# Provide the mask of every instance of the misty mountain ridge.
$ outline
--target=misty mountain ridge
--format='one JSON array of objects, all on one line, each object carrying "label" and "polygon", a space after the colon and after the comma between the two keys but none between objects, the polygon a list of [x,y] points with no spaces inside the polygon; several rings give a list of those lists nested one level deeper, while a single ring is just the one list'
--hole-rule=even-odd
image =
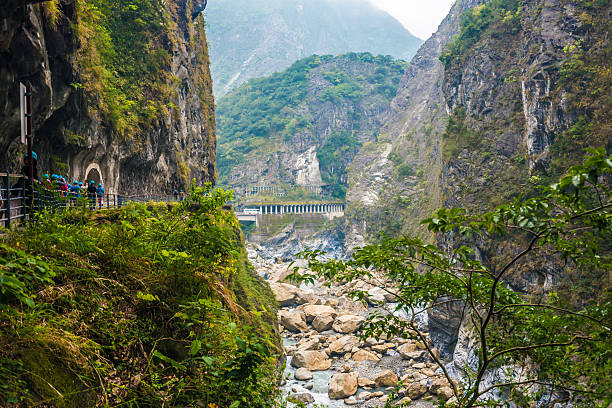
[{"label": "misty mountain ridge", "polygon": [[369,52],[375,55],[390,55],[407,61],[415,54],[422,41],[405,29],[402,24],[386,12],[379,9],[366,0],[270,0],[220,0],[208,3],[207,18],[210,42],[211,65],[215,94],[219,97],[252,78],[261,77],[287,68],[297,60],[316,54],[322,55],[329,54],[335,55],[350,52]]}]

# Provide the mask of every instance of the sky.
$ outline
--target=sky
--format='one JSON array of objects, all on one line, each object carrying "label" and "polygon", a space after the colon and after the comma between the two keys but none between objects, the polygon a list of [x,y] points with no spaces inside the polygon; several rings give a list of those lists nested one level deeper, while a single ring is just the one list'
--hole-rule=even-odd
[{"label": "sky", "polygon": [[426,40],[436,31],[438,26],[448,13],[455,0],[369,0],[379,8],[385,10],[403,24],[411,33],[424,40]]}]

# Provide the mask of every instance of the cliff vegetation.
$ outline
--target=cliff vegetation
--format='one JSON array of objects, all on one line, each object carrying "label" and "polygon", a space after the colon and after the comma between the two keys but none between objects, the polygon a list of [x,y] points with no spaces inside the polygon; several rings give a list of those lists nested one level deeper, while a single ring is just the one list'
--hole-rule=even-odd
[{"label": "cliff vegetation", "polygon": [[40,214],[37,221],[23,230],[7,233],[0,244],[0,405],[10,407],[46,405],[58,407],[145,406],[270,407],[277,401],[276,386],[279,340],[275,322],[276,304],[270,288],[256,274],[248,262],[240,230],[233,214],[222,207],[231,195],[220,190],[196,189],[181,204],[132,204],[118,210],[91,213],[86,205],[72,210]]},{"label": "cliff vegetation", "polygon": [[[158,194],[171,192],[173,187],[186,187],[194,177],[199,184],[214,181],[216,144],[214,108],[204,21],[202,17],[191,19],[192,0],[136,0],[127,2],[116,0],[59,0],[32,3],[19,0],[11,0],[0,14],[3,26],[0,69],[3,80],[0,86],[2,98],[0,141],[4,153],[0,158],[5,167],[17,170],[23,149],[19,139],[19,82],[29,83],[33,90],[35,147],[42,170],[65,175],[70,179],[100,178],[109,191]],[[93,168],[98,174],[94,177],[88,173]]]}]

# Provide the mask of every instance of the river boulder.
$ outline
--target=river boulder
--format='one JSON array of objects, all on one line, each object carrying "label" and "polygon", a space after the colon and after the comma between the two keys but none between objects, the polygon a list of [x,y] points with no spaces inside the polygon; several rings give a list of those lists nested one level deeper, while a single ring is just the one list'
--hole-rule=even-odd
[{"label": "river boulder", "polygon": [[329,398],[334,399],[341,399],[349,397],[353,395],[357,392],[358,386],[357,379],[358,381],[358,375],[354,372],[349,373],[340,373],[333,375],[329,385],[328,394]]},{"label": "river boulder", "polygon": [[377,387],[394,387],[398,384],[399,380],[398,376],[394,372],[390,370],[385,370],[376,375],[374,381]]},{"label": "river boulder", "polygon": [[330,368],[332,363],[325,352],[313,350],[301,350],[296,352],[291,361],[291,366],[298,368],[305,368],[311,371],[317,371],[326,370]]},{"label": "river boulder", "polygon": [[331,354],[342,354],[350,352],[355,347],[359,346],[359,340],[356,336],[350,335],[346,335],[330,343],[329,348]]},{"label": "river boulder", "polygon": [[281,310],[279,313],[280,321],[283,327],[290,331],[295,332],[304,332],[308,331],[308,327],[306,323],[304,312],[285,310]]},{"label": "river boulder", "polygon": [[283,283],[270,283],[270,287],[274,295],[276,300],[280,306],[294,306],[296,303],[296,295],[298,289],[294,286],[289,284]]},{"label": "river boulder", "polygon": [[377,355],[369,351],[362,349],[361,349],[352,355],[352,360],[356,362],[369,361],[379,361],[380,359]]},{"label": "river boulder", "polygon": [[357,315],[348,314],[337,317],[332,326],[335,331],[339,333],[352,333],[358,330],[362,326],[365,321],[365,318]]},{"label": "river boulder", "polygon": [[322,332],[331,329],[335,318],[330,315],[318,315],[320,316],[316,316],[312,322],[312,327],[319,332]]},{"label": "river boulder", "polygon": [[330,306],[324,305],[319,305],[309,304],[303,308],[306,317],[306,321],[309,323],[313,321],[316,317],[321,316],[329,316],[333,318],[337,318],[338,314],[336,310]]},{"label": "river boulder", "polygon": [[313,375],[311,371],[304,367],[303,367],[296,369],[294,376],[296,380],[304,381],[309,380],[313,378]]}]

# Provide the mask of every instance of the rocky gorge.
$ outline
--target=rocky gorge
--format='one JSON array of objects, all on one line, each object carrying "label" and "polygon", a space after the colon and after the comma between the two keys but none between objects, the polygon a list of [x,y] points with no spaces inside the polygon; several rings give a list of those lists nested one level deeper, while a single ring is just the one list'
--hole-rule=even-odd
[{"label": "rocky gorge", "polygon": [[[359,281],[344,285],[327,287],[320,283],[310,286],[296,286],[287,282],[286,278],[292,271],[295,264],[266,259],[251,245],[249,255],[260,276],[266,277],[281,308],[278,315],[287,361],[283,382],[283,388],[290,399],[307,404],[320,404],[331,407],[355,406],[362,407],[378,407],[384,405],[393,392],[396,403],[422,408],[434,407],[437,400],[447,401],[454,396],[450,385],[422,342],[402,337],[388,336],[360,339],[361,328],[369,315],[375,312],[391,313],[408,318],[405,311],[396,310],[396,298],[374,284],[363,281]],[[350,299],[349,292],[356,288],[367,290],[369,296],[365,304]],[[417,318],[420,328],[427,330],[427,313],[421,313]],[[438,358],[440,353],[428,337],[428,345]]]}]

